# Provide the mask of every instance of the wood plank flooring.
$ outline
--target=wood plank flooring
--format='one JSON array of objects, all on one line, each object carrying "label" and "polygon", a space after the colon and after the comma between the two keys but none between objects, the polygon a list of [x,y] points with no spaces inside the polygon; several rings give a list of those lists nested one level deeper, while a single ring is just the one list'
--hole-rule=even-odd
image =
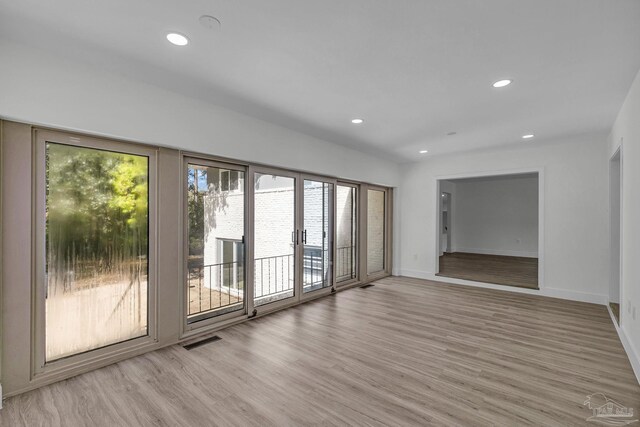
[{"label": "wood plank flooring", "polygon": [[443,254],[439,260],[439,276],[469,280],[534,289],[538,289],[538,258],[532,258],[490,255],[456,252]]},{"label": "wood plank flooring", "polygon": [[600,392],[623,405],[640,411],[640,390],[605,306],[391,276],[376,282],[374,287],[352,289],[219,331],[220,340],[188,351],[176,345],[8,399],[0,413],[1,426],[276,426],[299,425],[541,425],[556,426],[593,425],[585,419],[593,414],[583,403],[590,394]]}]

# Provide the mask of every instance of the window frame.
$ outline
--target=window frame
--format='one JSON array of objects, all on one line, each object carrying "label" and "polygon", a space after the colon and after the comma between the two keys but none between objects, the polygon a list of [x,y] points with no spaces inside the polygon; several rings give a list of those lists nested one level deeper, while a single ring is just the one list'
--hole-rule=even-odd
[{"label": "window frame", "polygon": [[[32,361],[31,378],[44,378],[59,375],[71,370],[110,358],[116,358],[132,351],[144,351],[147,347],[151,348],[158,341],[157,318],[157,222],[158,178],[157,173],[158,151],[156,147],[45,129],[34,129],[32,135],[34,157],[33,162],[34,180],[32,184],[32,226],[34,231],[32,239],[32,316]],[[46,360],[46,216],[46,142],[85,148],[148,157],[148,261],[147,296],[147,335],[133,338],[50,361]]]},{"label": "window frame", "polygon": [[[216,262],[221,264],[230,262],[237,263],[239,259],[244,263],[244,256],[240,259],[237,252],[239,246],[241,245],[244,254],[244,242],[240,239],[235,239],[220,237],[216,238],[218,249],[218,254],[224,254],[224,243],[231,243],[232,249],[232,261],[223,261],[219,260]],[[238,280],[238,272],[239,270],[238,265],[234,265],[232,270],[234,271],[233,278],[233,283],[237,286],[239,281]],[[232,290],[231,286],[223,286],[230,290]]]},{"label": "window frame", "polygon": [[[363,189],[360,200],[364,207],[363,212],[367,212],[361,216],[362,230],[360,244],[362,252],[360,258],[362,264],[361,271],[364,282],[369,282],[391,275],[392,269],[392,228],[393,220],[392,216],[393,208],[393,197],[391,188],[368,184],[364,184],[360,187]],[[369,274],[368,267],[368,196],[370,190],[383,192],[384,196],[384,220],[383,269]]]},{"label": "window frame", "polygon": [[361,191],[362,185],[355,183],[338,180],[336,186],[336,217],[337,215],[337,186],[349,187],[355,190],[356,194],[354,199],[355,207],[355,223],[353,224],[355,228],[354,232],[355,236],[353,239],[352,244],[356,251],[354,258],[355,266],[354,265],[355,277],[340,281],[337,280],[337,235],[338,231],[337,222],[337,218],[335,219],[336,225],[335,230],[336,228],[336,259],[335,263],[336,276],[335,281],[336,288],[342,288],[361,281],[360,255],[362,248],[360,243],[361,229]]},{"label": "window frame", "polygon": [[331,243],[329,246],[329,269],[331,277],[330,279],[331,285],[305,292],[304,289],[304,248],[306,244],[300,243],[300,259],[296,267],[300,269],[300,302],[304,302],[309,300],[328,295],[336,290],[336,264],[335,260],[336,250],[336,238],[337,234],[336,219],[337,181],[335,178],[305,173],[300,173],[299,198],[297,202],[297,207],[299,210],[300,220],[299,225],[301,234],[304,229],[305,181],[313,181],[332,185],[333,189],[331,199],[332,208],[330,211],[329,228],[331,228]]},{"label": "window frame", "polygon": [[[180,294],[181,298],[180,305],[181,329],[180,334],[181,338],[187,338],[213,327],[219,327],[246,317],[248,310],[248,279],[249,275],[248,268],[249,229],[248,224],[249,218],[248,167],[242,164],[229,163],[207,156],[194,153],[183,153],[181,157],[181,193],[180,200],[182,240],[180,247],[179,260],[180,270]],[[188,271],[187,258],[189,251],[188,185],[187,174],[190,164],[206,167],[225,169],[229,171],[229,178],[232,171],[241,172],[245,175],[242,184],[244,188],[244,205],[243,209],[244,233],[244,295],[243,308],[225,313],[219,314],[214,314],[215,310],[200,313],[189,319],[189,293],[186,283]],[[237,192],[229,188],[228,192]],[[222,177],[220,177],[221,185],[222,189]],[[240,186],[240,179],[237,184]]]}]

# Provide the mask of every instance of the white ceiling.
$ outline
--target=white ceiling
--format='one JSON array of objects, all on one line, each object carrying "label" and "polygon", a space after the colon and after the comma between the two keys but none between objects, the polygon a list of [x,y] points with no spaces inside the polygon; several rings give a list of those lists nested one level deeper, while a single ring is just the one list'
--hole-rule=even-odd
[{"label": "white ceiling", "polygon": [[[640,66],[640,0],[321,0],[189,0],[0,0],[0,36],[94,64],[190,96],[199,98],[330,141],[399,161],[424,159],[417,151],[428,148],[430,155],[520,143],[522,134],[533,133],[537,136],[529,144],[573,134],[608,131]],[[171,30],[187,34],[192,42],[185,48],[172,47],[164,37]],[[207,13],[222,21],[222,29],[215,33],[201,26],[197,18]],[[514,84],[499,90],[491,88],[491,82],[504,78],[514,78]],[[364,117],[364,125],[351,125],[350,118]]]}]

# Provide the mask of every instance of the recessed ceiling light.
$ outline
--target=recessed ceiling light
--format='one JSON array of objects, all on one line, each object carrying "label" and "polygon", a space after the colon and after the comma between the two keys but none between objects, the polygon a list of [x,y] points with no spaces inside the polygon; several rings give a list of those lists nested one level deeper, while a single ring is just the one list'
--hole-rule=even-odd
[{"label": "recessed ceiling light", "polygon": [[424,154],[428,153],[428,150],[423,150],[419,151],[420,154]]},{"label": "recessed ceiling light", "polygon": [[359,118],[355,118],[351,120],[351,123],[356,124],[361,124],[365,121],[363,119]]},{"label": "recessed ceiling light", "polygon": [[200,24],[205,28],[211,30],[218,30],[221,28],[221,24],[220,20],[213,16],[209,15],[202,15],[199,19]]},{"label": "recessed ceiling light", "polygon": [[495,88],[501,88],[506,86],[512,83],[512,80],[508,79],[505,79],[501,80],[494,82],[492,86]]},{"label": "recessed ceiling light", "polygon": [[175,45],[179,46],[183,46],[188,45],[189,41],[187,37],[181,34],[177,33],[168,33],[166,37],[169,42]]},{"label": "recessed ceiling light", "polygon": [[522,139],[529,139],[534,137],[534,135],[532,134],[527,134],[525,135],[524,136],[523,134]]}]

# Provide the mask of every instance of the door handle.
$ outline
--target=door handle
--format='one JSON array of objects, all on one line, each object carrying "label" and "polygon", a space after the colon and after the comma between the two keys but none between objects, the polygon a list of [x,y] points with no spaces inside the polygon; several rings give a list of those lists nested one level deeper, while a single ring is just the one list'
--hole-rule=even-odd
[{"label": "door handle", "polygon": [[302,240],[303,244],[306,244],[307,242],[307,232],[306,228],[303,232],[303,236]]}]

